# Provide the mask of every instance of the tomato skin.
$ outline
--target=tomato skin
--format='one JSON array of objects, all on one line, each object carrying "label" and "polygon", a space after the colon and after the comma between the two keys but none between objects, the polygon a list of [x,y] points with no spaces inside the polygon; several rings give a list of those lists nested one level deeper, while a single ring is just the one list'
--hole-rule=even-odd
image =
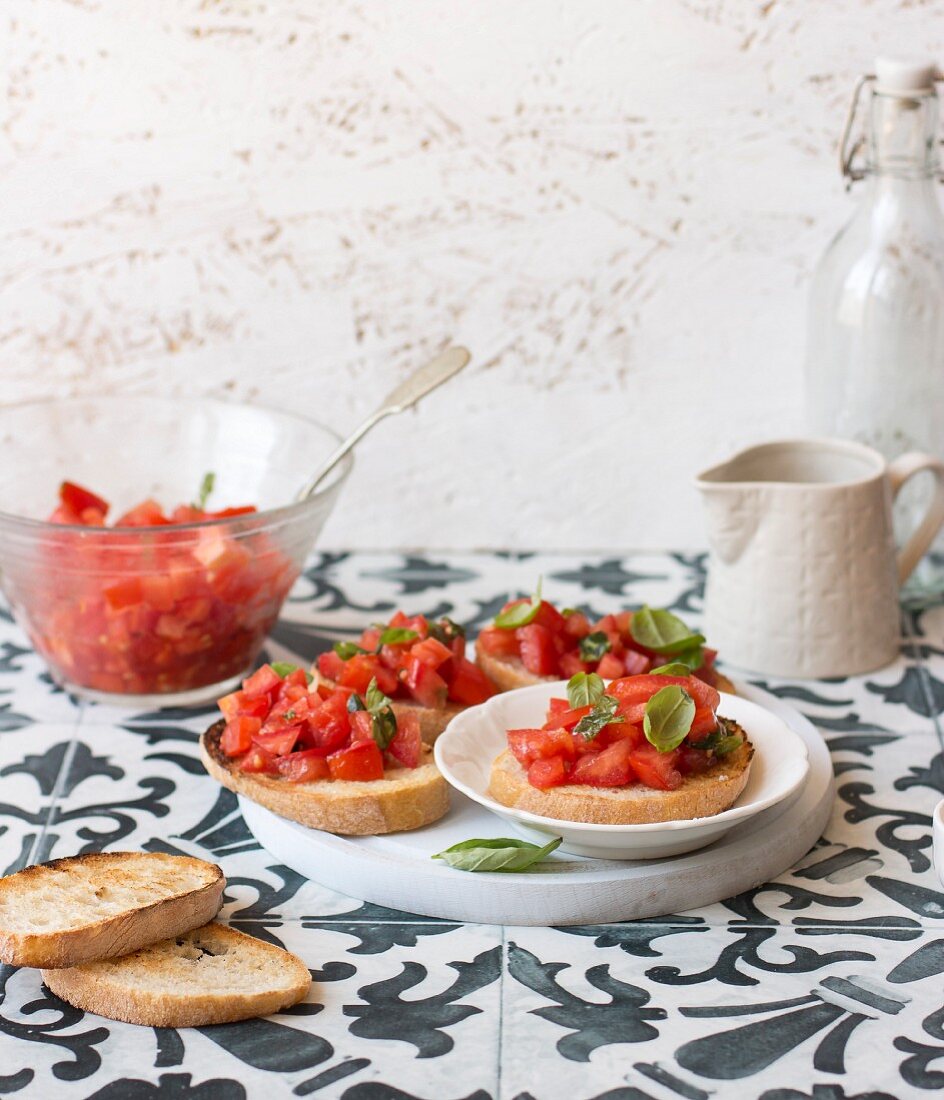
[{"label": "tomato skin", "polygon": [[634,776],[634,770],[630,762],[633,749],[629,741],[619,740],[598,752],[588,752],[578,758],[567,781],[573,784],[584,784],[597,787],[615,787],[627,785]]},{"label": "tomato skin", "polygon": [[567,769],[563,758],[558,755],[547,758],[535,760],[528,768],[528,781],[535,787],[539,789],[548,789],[567,782]]},{"label": "tomato skin", "polygon": [[60,484],[59,497],[62,505],[70,511],[79,516],[88,509],[101,513],[102,521],[110,508],[108,502],[87,489],[73,482],[64,481]]},{"label": "tomato skin", "polygon": [[629,758],[632,769],[641,782],[656,789],[669,790],[677,789],[683,780],[676,764],[678,759],[677,750],[661,753],[652,745],[646,744],[632,750]]},{"label": "tomato skin", "polygon": [[495,694],[495,687],[481,669],[464,657],[454,657],[452,676],[448,684],[448,698],[464,705],[478,705]]},{"label": "tomato skin", "polygon": [[407,712],[397,716],[397,732],[387,748],[387,753],[405,767],[414,768],[419,765],[422,754],[422,740],[419,719],[415,714]]},{"label": "tomato skin", "polygon": [[342,671],[344,666],[344,662],[338,654],[332,650],[325,653],[319,654],[317,658],[317,667],[320,675],[329,680],[336,682]]},{"label": "tomato skin", "polygon": [[257,717],[237,716],[227,722],[220,739],[221,750],[230,757],[238,756],[252,748],[253,737],[260,732],[262,725],[262,719]]},{"label": "tomato skin", "polygon": [[305,750],[290,753],[278,759],[276,765],[278,771],[287,781],[295,783],[316,781],[330,778],[330,768],[324,757],[315,750]]},{"label": "tomato skin", "polygon": [[348,747],[333,753],[326,758],[332,780],[369,781],[383,778],[383,760],[381,751],[373,739],[357,741]]},{"label": "tomato skin", "polygon": [[533,622],[515,631],[520,647],[520,655],[524,667],[535,675],[544,676],[555,674],[559,668],[557,651],[551,632],[540,624]]},{"label": "tomato skin", "polygon": [[481,630],[476,641],[477,650],[493,656],[504,657],[518,657],[519,647],[514,630],[488,626]]},{"label": "tomato skin", "polygon": [[568,708],[548,711],[548,720],[543,729],[562,728],[570,731],[584,717],[593,709],[589,706],[572,709]]},{"label": "tomato skin", "polygon": [[445,680],[434,670],[417,658],[411,656],[408,660],[403,681],[410,693],[417,702],[426,707],[440,708],[444,706],[448,697],[448,688]]}]

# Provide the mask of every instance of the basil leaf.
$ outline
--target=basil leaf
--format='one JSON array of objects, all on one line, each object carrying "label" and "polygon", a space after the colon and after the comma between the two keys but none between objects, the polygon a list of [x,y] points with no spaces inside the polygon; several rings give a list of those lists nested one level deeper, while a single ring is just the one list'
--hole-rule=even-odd
[{"label": "basil leaf", "polygon": [[336,642],[333,647],[334,652],[343,660],[348,660],[355,655],[367,653],[362,647],[352,642]]},{"label": "basil leaf", "polygon": [[459,843],[430,858],[441,860],[457,870],[473,872],[492,872],[509,873],[526,871],[556,849],[562,842],[562,838],[555,838],[543,847],[520,840],[505,838],[490,839],[473,839]]},{"label": "basil leaf", "polygon": [[457,637],[466,637],[465,628],[451,619],[445,616],[438,620],[430,621],[428,625],[429,635],[444,644],[449,645]]},{"label": "basil leaf", "polygon": [[592,673],[578,672],[568,681],[567,690],[568,701],[572,709],[577,709],[584,706],[594,706],[604,694],[604,682],[598,674]]},{"label": "basil leaf", "polygon": [[694,701],[688,693],[678,685],[669,685],[655,693],[646,704],[643,723],[643,730],[648,741],[661,752],[673,751],[682,743],[691,728],[696,709]]},{"label": "basil leaf", "polygon": [[598,661],[611,649],[611,644],[606,634],[602,630],[588,634],[579,641],[579,651],[580,659],[587,662]]},{"label": "basil leaf", "polygon": [[379,688],[375,676],[369,683],[365,697],[366,709],[373,714],[380,709],[391,706],[391,699],[384,694]]},{"label": "basil leaf", "polygon": [[655,675],[664,675],[671,676],[686,677],[691,674],[691,668],[686,664],[676,661],[658,667],[651,670],[650,674]]},{"label": "basil leaf", "polygon": [[346,706],[347,711],[352,714],[360,710],[366,710],[365,704],[359,695],[352,693],[349,697]]},{"label": "basil leaf", "polygon": [[[293,672],[298,670],[298,666],[287,662],[274,662],[270,666],[276,673],[282,680]],[[309,684],[312,682],[313,678],[311,674],[306,671],[305,675]]]},{"label": "basil leaf", "polygon": [[573,614],[577,613],[578,609],[571,607],[566,607],[561,610],[561,615],[566,618]]},{"label": "basil leaf", "polygon": [[397,722],[395,714],[390,706],[385,706],[374,710],[369,710],[371,717],[371,733],[374,740],[382,751],[387,749],[397,733]]},{"label": "basil leaf", "polygon": [[413,630],[405,628],[388,628],[383,631],[378,639],[377,650],[386,645],[391,645],[402,644],[413,641],[419,638],[419,634]]},{"label": "basil leaf", "polygon": [[703,635],[694,633],[678,618],[667,610],[652,609],[645,605],[633,614],[630,625],[630,631],[634,640],[644,648],[661,654],[677,654],[701,645],[705,640]]},{"label": "basil leaf", "polygon": [[614,697],[607,695],[602,695],[593,708],[590,713],[581,718],[574,728],[574,732],[581,735],[586,741],[593,740],[607,725],[625,722],[625,716],[615,714],[619,703]]},{"label": "basil leaf", "polygon": [[494,618],[494,625],[503,629],[515,629],[529,624],[537,617],[542,600],[542,578],[539,578],[536,590],[532,596],[529,603],[522,603],[501,612]]},{"label": "basil leaf", "polygon": [[716,756],[723,756],[740,748],[742,741],[741,737],[735,734],[729,734],[720,738],[716,744],[712,747]]},{"label": "basil leaf", "polygon": [[197,499],[193,506],[204,511],[209,498],[213,491],[215,483],[215,475],[212,471],[204,474],[198,493]]},{"label": "basil leaf", "polygon": [[704,649],[703,645],[699,643],[687,649],[671,654],[675,663],[683,664],[692,672],[702,667],[704,660]]}]

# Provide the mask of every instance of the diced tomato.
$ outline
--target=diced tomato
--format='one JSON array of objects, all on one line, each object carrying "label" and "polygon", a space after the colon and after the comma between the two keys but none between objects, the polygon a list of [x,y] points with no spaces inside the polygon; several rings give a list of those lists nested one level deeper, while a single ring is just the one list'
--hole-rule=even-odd
[{"label": "diced tomato", "polygon": [[451,700],[466,705],[477,705],[491,697],[495,692],[495,687],[479,667],[463,657],[454,657],[453,662],[453,670],[448,685],[448,695]]},{"label": "diced tomato", "polygon": [[164,513],[160,505],[151,498],[140,503],[115,520],[115,527],[145,527],[170,525],[171,521]]},{"label": "diced tomato", "polygon": [[575,611],[568,615],[564,619],[564,631],[568,636],[579,640],[587,635],[590,631],[590,625],[588,617],[583,612]]},{"label": "diced tomato", "polygon": [[59,495],[62,505],[75,514],[81,516],[88,508],[101,514],[103,520],[109,509],[108,502],[87,489],[73,482],[63,481],[60,486]]},{"label": "diced tomato", "polygon": [[676,765],[678,759],[677,751],[659,752],[654,746],[646,744],[633,749],[629,758],[633,770],[640,780],[649,787],[665,790],[674,790],[682,783],[681,775]]},{"label": "diced tomato", "polygon": [[435,638],[430,637],[414,643],[409,650],[410,656],[421,661],[432,669],[436,670],[446,662],[451,660],[453,656],[451,649]]},{"label": "diced tomato", "polygon": [[515,631],[520,647],[520,656],[525,668],[537,676],[554,675],[559,669],[557,650],[555,646],[552,633],[543,626],[535,622],[519,628]]},{"label": "diced tomato", "polygon": [[505,657],[513,657],[518,655],[519,647],[514,630],[490,626],[482,629],[476,640],[476,647],[478,651],[494,656]]},{"label": "diced tomato", "polygon": [[395,691],[397,686],[397,676],[382,664],[378,657],[372,654],[357,654],[345,662],[337,682],[342,686],[349,687],[358,694],[365,694],[372,679],[376,679],[378,688],[386,694]]},{"label": "diced tomato", "polygon": [[119,610],[141,604],[143,600],[141,578],[137,576],[128,576],[115,581],[103,589],[105,600],[109,607],[114,610]]},{"label": "diced tomato", "polygon": [[626,676],[633,676],[647,673],[652,666],[652,662],[649,657],[633,649],[628,649],[622,657]]},{"label": "diced tomato", "polygon": [[326,699],[310,716],[307,721],[307,733],[312,742],[312,747],[317,747],[333,751],[340,748],[349,738],[351,731],[350,716],[347,710],[347,695],[343,692],[335,692]]},{"label": "diced tomato", "polygon": [[249,696],[271,695],[278,689],[282,680],[270,665],[265,664],[242,682],[243,691]]},{"label": "diced tomato", "polygon": [[423,706],[439,708],[445,705],[448,697],[448,688],[444,679],[434,670],[418,659],[411,656],[408,660],[403,681],[413,698]]},{"label": "diced tomato", "polygon": [[251,738],[254,744],[275,756],[282,756],[291,753],[303,729],[301,723],[273,728],[265,727]]},{"label": "diced tomato", "polygon": [[218,702],[218,706],[225,718],[229,719],[239,716],[248,716],[264,718],[269,714],[270,704],[268,696],[251,697],[244,691],[237,691],[221,698]]},{"label": "diced tomato", "polygon": [[220,747],[225,754],[231,757],[240,755],[250,749],[252,745],[253,737],[260,732],[262,725],[262,719],[257,717],[235,716],[227,722],[220,739]]},{"label": "diced tomato", "polygon": [[383,762],[382,753],[374,740],[360,740],[328,756],[327,761],[331,777],[336,780],[359,781],[383,779]]},{"label": "diced tomato", "polygon": [[714,757],[708,752],[683,744],[677,751],[677,758],[676,766],[682,775],[702,773],[712,766],[715,761]]},{"label": "diced tomato", "polygon": [[330,778],[330,768],[325,758],[316,750],[305,750],[290,753],[278,759],[276,765],[279,773],[287,780],[294,783],[307,782]]},{"label": "diced tomato", "polygon": [[561,728],[572,730],[577,723],[591,711],[590,705],[579,708],[548,711],[548,720],[543,729]]},{"label": "diced tomato", "polygon": [[560,655],[558,661],[560,668],[561,675],[568,679],[579,672],[587,672],[591,670],[592,666],[580,658],[578,650],[570,650]]},{"label": "diced tomato", "polygon": [[563,713],[571,709],[569,701],[565,698],[554,697],[549,700],[547,715],[549,719],[555,715]]},{"label": "diced tomato", "polygon": [[533,622],[543,627],[552,634],[560,634],[564,632],[566,623],[564,616],[548,601],[542,600],[539,607],[538,612]]},{"label": "diced tomato", "polygon": [[372,739],[372,716],[365,710],[357,710],[350,714],[351,737],[354,741]]},{"label": "diced tomato", "polygon": [[520,763],[526,766],[538,759],[544,759],[558,755],[570,760],[576,755],[574,741],[569,732],[561,727],[552,729],[521,729],[508,731],[508,743],[511,752]]},{"label": "diced tomato", "polygon": [[633,750],[631,743],[626,740],[618,740],[601,751],[586,753],[578,758],[568,778],[568,782],[574,784],[585,784],[598,787],[614,787],[626,785],[633,777],[634,771],[630,761]]},{"label": "diced tomato", "polygon": [[317,656],[317,666],[319,674],[329,680],[336,682],[342,671],[344,666],[344,662],[338,654],[332,650]]},{"label": "diced tomato", "polygon": [[403,766],[413,769],[419,765],[422,753],[422,743],[420,725],[418,717],[410,711],[397,715],[397,733],[388,746],[386,751]]},{"label": "diced tomato", "polygon": [[258,746],[253,746],[239,761],[239,767],[241,771],[248,773],[256,773],[277,774],[276,758],[264,749]]},{"label": "diced tomato", "polygon": [[612,652],[606,652],[600,660],[597,669],[598,674],[604,679],[614,679],[624,675],[624,662]]},{"label": "diced tomato", "polygon": [[554,756],[549,758],[536,760],[528,767],[528,780],[535,787],[539,789],[547,789],[567,782],[567,772],[565,763],[563,758],[559,756]]},{"label": "diced tomato", "polygon": [[217,511],[205,513],[206,518],[211,519],[227,519],[252,514],[257,512],[257,508],[253,505],[227,507]]}]

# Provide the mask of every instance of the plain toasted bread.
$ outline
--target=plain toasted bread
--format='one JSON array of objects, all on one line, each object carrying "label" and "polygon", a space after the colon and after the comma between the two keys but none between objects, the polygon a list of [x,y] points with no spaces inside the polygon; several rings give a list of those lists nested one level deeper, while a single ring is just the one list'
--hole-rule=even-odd
[{"label": "plain toasted bread", "polygon": [[671,791],[657,790],[638,783],[627,787],[600,788],[582,784],[571,784],[540,790],[529,783],[526,771],[507,749],[493,762],[488,793],[501,804],[550,818],[570,821],[603,824],[640,824],[709,817],[728,809],[736,800],[746,786],[754,750],[741,728],[730,719],[722,719],[729,733],[739,732],[744,740],[742,746],[722,758],[707,772],[685,777],[680,787]]},{"label": "plain toasted bread", "polygon": [[[544,682],[548,682],[561,678],[556,676],[539,676],[528,671],[518,657],[499,657],[485,653],[477,653],[476,660],[481,669],[501,691],[508,691]],[[736,694],[736,690],[729,678],[719,671],[715,670],[716,680],[715,687],[721,692]],[[667,657],[666,662],[672,659]]]},{"label": "plain toasted bread", "polygon": [[219,742],[225,723],[221,720],[203,734],[200,743],[201,758],[209,774],[230,790],[246,796],[283,817],[311,827],[342,835],[372,835],[412,830],[437,820],[447,812],[449,803],[448,786],[433,762],[431,750],[424,747],[422,761],[416,768],[395,767],[387,770],[383,779],[368,781],[321,780],[295,784],[277,776],[241,773],[237,763],[223,753]]},{"label": "plain toasted bread", "polygon": [[63,969],[43,970],[43,981],[54,994],[76,1007],[115,1020],[155,1027],[201,1027],[271,1014],[304,999],[311,985],[310,973],[302,961],[287,951],[214,922],[116,958]]},{"label": "plain toasted bread", "polygon": [[159,853],[131,852],[105,852],[67,858],[32,866],[0,879],[0,960],[13,965],[51,968],[64,967],[123,954],[166,937],[187,932],[210,921],[220,908],[225,880],[218,866],[195,858]]}]

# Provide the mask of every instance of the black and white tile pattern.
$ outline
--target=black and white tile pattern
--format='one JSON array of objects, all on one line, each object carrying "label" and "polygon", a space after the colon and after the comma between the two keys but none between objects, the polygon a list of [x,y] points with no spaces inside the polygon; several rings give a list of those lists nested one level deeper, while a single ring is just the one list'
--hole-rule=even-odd
[{"label": "black and white tile pattern", "polygon": [[[890,668],[858,679],[796,683],[756,680],[811,717],[830,744],[839,790],[835,811],[821,844],[776,881],[718,904],[652,921],[566,929],[502,928],[437,921],[366,905],[304,880],[266,855],[246,830],[232,797],[203,773],[194,747],[211,711],[133,713],[74,701],[55,687],[15,624],[0,614],[0,872],[13,871],[31,862],[105,848],[180,851],[219,861],[228,878],[224,915],[234,926],[288,947],[307,960],[315,980],[308,1002],[268,1020],[194,1030],[140,1029],[81,1014],[46,992],[37,972],[0,967],[0,1094],[33,1100],[56,1098],[241,1100],[245,1097],[310,1096],[348,1100],[706,1100],[710,1096],[772,1100],[870,1100],[926,1096],[944,1087],[944,895],[931,869],[929,814],[944,791],[944,606],[907,614],[901,656]],[[597,613],[641,603],[668,606],[696,622],[700,611],[704,561],[699,554],[639,554],[591,559],[527,554],[373,555],[318,555],[298,584],[269,646],[268,657],[305,659],[399,607],[481,626],[511,594],[530,592],[539,574],[553,600]]]}]

